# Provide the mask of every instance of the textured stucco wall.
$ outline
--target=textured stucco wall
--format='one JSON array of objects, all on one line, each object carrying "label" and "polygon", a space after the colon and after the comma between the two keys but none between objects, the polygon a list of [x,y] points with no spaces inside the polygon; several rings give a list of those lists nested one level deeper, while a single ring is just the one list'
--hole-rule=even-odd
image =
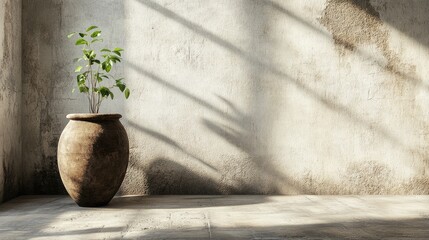
[{"label": "textured stucco wall", "polygon": [[228,0],[216,1],[197,0],[189,1],[154,0],[96,1],[24,0],[24,128],[26,135],[23,146],[27,192],[62,192],[56,168],[56,145],[68,112],[84,112],[87,108],[84,97],[70,91],[74,85],[71,60],[78,52],[65,37],[67,33],[91,24],[99,25],[109,34],[112,45],[125,47],[125,63],[118,73],[126,76],[132,94],[129,100],[104,104],[101,112],[118,112],[124,115],[123,122],[129,132],[131,156],[128,172],[120,194],[188,194],[276,193],[283,194],[313,193],[319,194],[429,194],[428,168],[429,138],[429,97],[427,73],[429,37],[429,1],[356,1],[335,0],[321,1]]},{"label": "textured stucco wall", "polygon": [[14,197],[19,194],[21,171],[21,97],[22,93],[21,86],[21,1],[17,0],[5,0],[0,2],[0,99],[0,202],[5,201]]}]

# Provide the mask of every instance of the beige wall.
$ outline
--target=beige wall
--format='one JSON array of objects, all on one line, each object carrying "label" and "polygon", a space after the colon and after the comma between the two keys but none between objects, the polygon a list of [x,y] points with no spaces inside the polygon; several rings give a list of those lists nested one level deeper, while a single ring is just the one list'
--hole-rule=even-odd
[{"label": "beige wall", "polygon": [[65,37],[67,33],[94,24],[101,26],[112,45],[125,47],[125,63],[118,73],[125,75],[132,92],[130,99],[105,103],[102,112],[121,112],[130,138],[131,160],[126,178],[121,190],[122,194],[192,193],[197,194],[232,193],[293,194],[429,194],[427,166],[429,140],[428,119],[429,107],[427,68],[429,57],[428,1],[276,1],[272,0],[212,1],[127,0],[123,1],[36,1],[24,0],[24,115],[23,130],[26,134],[23,146],[26,192],[63,192],[56,168],[56,145],[62,129],[66,123],[65,114],[73,112],[85,112],[87,108],[85,97],[70,91],[74,86],[71,61],[78,52]]},{"label": "beige wall", "polygon": [[22,93],[21,86],[21,1],[17,0],[5,0],[0,2],[0,99],[0,203],[12,198],[19,194],[21,167],[21,97]]}]

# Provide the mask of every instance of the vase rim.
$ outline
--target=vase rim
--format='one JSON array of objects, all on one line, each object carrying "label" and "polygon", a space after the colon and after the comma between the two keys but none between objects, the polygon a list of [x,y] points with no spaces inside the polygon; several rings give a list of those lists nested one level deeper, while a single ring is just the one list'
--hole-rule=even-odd
[{"label": "vase rim", "polygon": [[117,114],[91,113],[72,113],[74,114],[69,114],[65,117],[68,119],[73,120],[84,120],[82,121],[89,120],[101,121],[104,120],[117,120],[121,118],[122,116],[121,114]]}]

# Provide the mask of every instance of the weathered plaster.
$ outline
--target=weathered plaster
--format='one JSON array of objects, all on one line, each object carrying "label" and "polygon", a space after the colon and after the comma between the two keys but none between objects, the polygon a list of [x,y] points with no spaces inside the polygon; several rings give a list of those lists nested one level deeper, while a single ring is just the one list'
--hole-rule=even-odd
[{"label": "weathered plaster", "polygon": [[26,134],[23,145],[26,193],[52,193],[63,192],[56,168],[56,145],[68,112],[86,112],[87,104],[83,96],[71,93],[74,84],[72,60],[79,51],[65,38],[66,34],[92,24],[100,25],[109,37],[108,42],[125,48],[124,66],[118,73],[125,76],[132,91],[130,99],[104,104],[102,112],[121,112],[130,138],[130,165],[120,194],[227,194],[238,193],[287,194],[311,193],[318,194],[428,194],[429,114],[429,98],[427,74],[429,38],[429,1],[368,1],[360,0],[294,1],[254,0],[230,1],[181,1],[159,0],[94,1],[24,0],[24,99],[23,130]]},{"label": "weathered plaster", "polygon": [[0,2],[0,98],[0,202],[8,200],[18,195],[20,190],[21,164],[21,63],[21,1],[9,0]]}]

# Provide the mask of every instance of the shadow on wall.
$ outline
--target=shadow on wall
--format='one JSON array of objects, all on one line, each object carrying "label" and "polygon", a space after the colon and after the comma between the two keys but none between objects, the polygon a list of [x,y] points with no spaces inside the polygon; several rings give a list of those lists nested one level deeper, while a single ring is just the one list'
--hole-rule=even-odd
[{"label": "shadow on wall", "polygon": [[[252,193],[253,187],[248,182],[241,179],[234,179],[235,183],[233,187],[229,182],[220,182],[212,178],[197,173],[199,172],[188,168],[171,159],[160,157],[149,161],[149,165],[144,165],[139,161],[132,158],[131,157],[129,167],[144,173],[145,179],[144,189],[140,189],[140,192],[153,195],[176,194],[247,194]],[[147,128],[128,120],[128,125],[132,128],[139,131],[144,134],[159,141],[189,157],[188,160],[193,161],[192,166],[196,169],[206,169],[215,173],[221,174],[219,170],[203,159],[197,156],[181,146],[178,142],[163,134]],[[125,193],[120,189],[119,194]]]},{"label": "shadow on wall", "polygon": [[[192,22],[170,10],[150,0],[139,0],[140,3],[166,17],[175,21],[185,27],[195,32],[243,59],[248,62],[249,66],[261,71],[266,72],[275,76],[281,81],[290,83],[297,87],[314,99],[319,101],[324,106],[333,111],[341,114],[357,124],[361,125],[375,132],[392,143],[403,148],[406,148],[401,140],[394,136],[383,126],[377,125],[361,116],[341,103],[333,100],[314,90],[301,79],[295,79],[288,74],[282,71],[263,59],[261,59],[240,48],[232,43],[214,34],[197,24]],[[223,112],[219,113],[218,108],[214,107],[198,97],[188,94],[187,91],[177,87],[153,73],[133,63],[128,62],[128,66],[138,71],[150,79],[167,87],[185,97],[190,99],[224,117]],[[287,10],[269,0],[261,1],[261,2],[287,15],[290,13]],[[410,151],[409,148],[404,150]],[[295,18],[298,16],[292,16]],[[300,21],[304,21],[302,18]],[[325,37],[331,37],[327,35]]]},{"label": "shadow on wall", "polygon": [[201,175],[199,175],[187,168],[171,160],[164,158],[159,158],[152,161],[146,170],[147,194],[151,195],[174,194],[222,194],[219,190],[218,184],[209,178]]},{"label": "shadow on wall", "polygon": [[[242,188],[241,191],[245,191],[250,194],[279,194],[286,189],[291,193],[309,193],[308,189],[294,181],[285,174],[281,170],[273,161],[267,148],[267,144],[269,144],[269,136],[265,133],[258,133],[254,131],[268,126],[269,120],[263,121],[263,126],[260,127],[255,115],[249,115],[240,110],[230,101],[225,98],[218,96],[218,98],[232,110],[228,115],[227,119],[231,119],[240,124],[234,124],[230,122],[225,124],[207,119],[202,119],[202,123],[212,132],[230,144],[242,150],[247,154],[248,158],[246,159],[247,163],[243,164],[243,171],[247,173],[242,177],[241,181],[248,183],[253,188]],[[257,170],[245,169],[246,166]],[[266,113],[271,117],[270,113]]]},{"label": "shadow on wall", "polygon": [[163,143],[168,145],[169,146],[178,150],[192,158],[194,160],[208,168],[212,170],[217,172],[218,170],[213,166],[209,164],[205,161],[199,157],[193,154],[180,145],[179,143],[169,137],[165,135],[155,131],[147,128],[132,121],[128,119],[127,120],[127,124],[131,127]]},{"label": "shadow on wall", "polygon": [[[276,183],[294,189],[293,192],[301,192],[301,187],[292,185],[290,179],[277,169],[270,159],[267,147],[270,138],[269,134],[266,130],[270,128],[271,119],[275,115],[273,107],[266,106],[258,108],[255,104],[251,104],[251,113],[247,115],[242,114],[231,102],[224,98],[218,97],[230,107],[234,108],[236,116],[232,115],[179,87],[175,86],[168,81],[134,63],[128,63],[131,67],[144,75],[186,98],[195,102],[220,116],[229,123],[225,125],[206,119],[202,120],[204,125],[211,131],[231,144],[238,147],[246,153],[248,157],[244,159],[240,159],[240,177],[234,177],[233,181],[238,182],[237,186],[232,193],[263,194],[270,194],[281,193]],[[181,16],[153,1],[147,0],[139,0],[142,4],[151,9],[191,30],[244,59],[248,62],[249,76],[253,89],[248,89],[255,95],[252,99],[255,101],[269,102],[273,106],[276,99],[266,96],[263,76],[258,73],[271,69],[276,73],[286,76],[278,70],[273,68],[269,61],[263,61],[260,59],[270,59],[270,56],[258,57],[240,48]],[[266,28],[267,20],[264,11],[260,11],[264,4],[257,1],[244,2],[245,12],[250,11],[248,20],[257,26],[248,31],[249,36],[254,34],[258,34]],[[263,43],[265,48],[258,51],[263,55],[270,55],[265,52],[268,44],[259,40],[253,40],[249,49],[260,49]],[[263,128],[258,125],[259,121],[258,116],[265,116]],[[253,128],[264,129],[256,134]],[[239,130],[229,126],[243,126]],[[257,13],[257,17],[250,16]],[[274,46],[269,47],[272,51]],[[251,39],[256,39],[252,35]]]},{"label": "shadow on wall", "polygon": [[[272,119],[276,115],[274,106],[278,96],[266,94],[268,89],[276,85],[272,82],[267,84],[264,73],[273,74],[282,81],[291,82],[334,111],[342,113],[354,121],[373,129],[373,124],[367,122],[347,108],[321,95],[300,81],[292,78],[287,74],[276,68],[270,61],[270,52],[274,51],[274,46],[263,41],[259,38],[253,37],[249,49],[261,49],[257,53],[244,50],[230,42],[210,32],[199,25],[150,0],[139,0],[142,4],[166,17],[170,18],[185,27],[208,39],[227,50],[247,61],[252,89],[248,89],[253,95],[249,113],[245,113],[239,109],[228,99],[218,96],[221,101],[234,111],[230,114],[225,112],[213,105],[162,78],[156,74],[149,71],[133,63],[129,63],[129,66],[156,82],[188,99],[193,101],[222,117],[227,123],[216,122],[209,119],[202,119],[203,124],[211,131],[231,144],[246,152],[248,157],[242,165],[252,167],[243,170],[247,176],[240,180],[251,185],[253,187],[240,189],[248,193],[261,194],[275,194],[286,188],[292,189],[291,192],[302,193],[310,192],[294,182],[287,176],[272,162],[267,146],[270,140],[269,131]],[[250,21],[252,27],[248,30],[248,34],[266,34],[262,32],[270,21],[262,9],[275,6],[277,10],[281,8],[270,1],[250,1],[244,3],[243,8],[249,15],[245,21]],[[397,141],[386,129],[378,128],[379,132],[396,143]],[[256,106],[261,102],[270,105]],[[253,172],[252,166],[258,170]],[[259,14],[256,19],[253,14]],[[266,116],[261,122],[261,116]]]},{"label": "shadow on wall", "polygon": [[[242,179],[234,179],[236,184],[233,186],[228,182],[222,182],[204,175],[193,169],[200,169],[205,168],[218,174],[221,174],[220,171],[203,159],[193,154],[182,146],[176,141],[161,133],[147,128],[127,119],[128,126],[164,144],[169,147],[179,151],[189,157],[187,159],[192,161],[193,170],[183,165],[174,160],[164,157],[159,157],[153,160],[145,159],[148,164],[142,164],[142,162],[131,157],[129,167],[143,173],[144,177],[144,189],[139,189],[139,193],[143,192],[150,195],[160,195],[173,194],[184,195],[193,194],[191,195],[202,194],[212,195],[219,194],[239,194],[260,193],[254,191],[254,187]],[[119,195],[126,193],[126,190],[120,189]],[[139,197],[134,198],[138,201]],[[240,203],[244,205],[249,203]]]},{"label": "shadow on wall", "polygon": [[44,156],[43,158],[46,162],[42,168],[37,168],[34,173],[33,181],[34,190],[36,194],[68,194],[62,182],[59,172],[57,158],[56,156]]},{"label": "shadow on wall", "polygon": [[[322,105],[334,112],[339,113],[352,122],[362,126],[406,152],[423,156],[424,152],[413,148],[404,143],[402,139],[395,136],[383,125],[377,124],[339,102],[313,89],[308,83],[307,79],[296,79],[270,62],[270,53],[262,58],[252,51],[248,51],[220,37],[214,33],[159,4],[149,0],[137,0],[143,5],[176,22],[187,29],[191,30],[219,46],[238,56],[248,63],[249,68],[256,72],[250,74],[256,75],[252,81],[257,85],[263,81],[263,76],[257,75],[262,72],[274,76],[278,81],[290,83],[303,91],[310,97],[316,100]],[[209,119],[202,119],[203,124],[210,130],[232,144],[246,151],[253,159],[260,169],[271,172],[272,176],[282,179],[282,183],[294,185],[281,173],[275,173],[279,171],[274,165],[269,166],[269,152],[255,151],[255,146],[264,142],[265,138],[255,141],[256,137],[253,133],[255,118],[265,113],[254,110],[244,114],[240,111],[236,111],[232,114],[228,114],[222,111],[217,107],[173,84],[154,73],[135,64],[129,62],[129,66],[138,71],[149,79],[158,83],[177,93],[183,97],[193,101],[213,112],[226,120],[227,124]],[[381,68],[391,73],[402,83],[411,80],[410,84],[418,84],[422,81],[409,71],[412,67],[405,63],[400,62],[397,55],[384,42],[387,38],[385,26],[382,26],[385,19],[380,19],[378,14],[373,11],[369,1],[356,1],[348,0],[346,4],[355,4],[353,11],[359,16],[369,17],[375,23],[374,28],[377,32],[375,37],[369,37],[368,39],[375,42],[389,61],[387,66],[379,64]],[[343,40],[339,42],[341,48],[346,49],[351,44],[356,47],[363,42],[355,42],[350,43],[345,41],[351,35],[335,35],[335,32],[331,32],[332,36],[319,29],[320,27],[306,21],[295,15],[274,1],[265,0],[263,1],[249,1],[249,5],[255,5],[260,11],[266,8],[278,11],[302,23],[316,33],[321,34],[328,38],[337,37]],[[335,31],[337,26],[328,25],[332,23],[329,13],[330,8],[340,1],[328,1],[330,5],[325,9],[322,18],[318,20],[329,30]],[[255,100],[259,97],[264,98],[263,93],[254,90]],[[234,108],[233,104],[227,99],[220,97],[224,103]],[[259,39],[251,43],[253,49],[260,44]],[[255,22],[255,24],[264,25],[263,19]],[[308,192],[300,186],[295,187],[303,192]],[[359,49],[355,49],[357,54],[363,54]],[[236,128],[230,128],[234,124],[240,125]],[[270,44],[267,50],[274,50]],[[368,12],[362,16],[362,11]],[[325,16],[325,25],[322,21]],[[420,29],[423,24],[419,24]],[[265,101],[270,99],[265,97]],[[273,192],[278,191],[273,188]]]},{"label": "shadow on wall", "polygon": [[[400,61],[400,57],[389,45],[389,32],[386,28],[393,26],[398,30],[425,45],[429,47],[429,30],[425,26],[429,19],[428,15],[426,14],[429,9],[429,1],[412,0],[407,2],[401,1],[389,1],[388,3],[380,1],[371,3],[370,0],[328,0],[319,22],[327,29],[329,33],[323,31],[317,26],[309,22],[275,2],[271,0],[262,0],[265,6],[283,14],[299,22],[316,34],[328,38],[333,38],[337,48],[342,56],[347,51],[353,52],[363,58],[371,59],[375,63],[382,69],[405,83],[424,87],[429,90],[429,85],[423,81],[420,77],[415,74],[415,66],[411,64],[406,64]],[[389,63],[382,61],[356,47],[365,44],[375,44]],[[380,12],[384,12],[381,17]],[[415,24],[417,20],[419,24]]]},{"label": "shadow on wall", "polygon": [[[226,125],[207,119],[202,119],[202,123],[211,131],[226,141],[246,152],[248,157],[242,165],[243,169],[240,170],[241,177],[232,179],[235,182],[234,187],[205,177],[200,176],[188,169],[186,169],[173,160],[165,159],[157,159],[147,168],[140,165],[138,161],[133,165],[141,171],[144,171],[147,176],[153,176],[148,178],[148,194],[278,194],[280,189],[273,184],[266,183],[272,181],[277,182],[282,188],[289,187],[295,192],[309,192],[296,183],[294,183],[275,166],[270,160],[266,150],[259,151],[264,144],[260,136],[256,136],[252,129],[256,121],[249,115],[247,115],[240,110],[231,102],[225,98],[218,96],[221,101],[234,111],[230,114],[223,111],[219,108],[179,87],[172,84],[168,81],[128,61],[127,65],[152,80],[166,87],[184,97],[195,102],[220,116],[229,123]],[[184,148],[176,141],[165,135],[153,130],[147,128],[128,119],[128,125],[133,128],[175,149],[179,150],[197,162],[214,171],[219,172],[220,170],[211,165],[204,160]],[[184,180],[184,184],[192,182],[191,179],[203,181],[196,181],[197,184],[207,185],[207,188],[200,186],[190,187],[190,189],[185,188],[180,181]],[[163,182],[168,182],[168,186],[156,187],[160,182],[153,181],[154,176]],[[188,174],[193,177],[184,177],[187,179],[182,179],[181,175]],[[162,177],[164,174],[168,176],[170,171],[174,177]],[[229,126],[241,126],[238,130]],[[153,175],[155,168],[158,173],[157,176]],[[253,165],[255,169],[249,168],[245,168]],[[169,169],[163,173],[162,169]],[[176,166],[180,170],[174,170]]]}]

